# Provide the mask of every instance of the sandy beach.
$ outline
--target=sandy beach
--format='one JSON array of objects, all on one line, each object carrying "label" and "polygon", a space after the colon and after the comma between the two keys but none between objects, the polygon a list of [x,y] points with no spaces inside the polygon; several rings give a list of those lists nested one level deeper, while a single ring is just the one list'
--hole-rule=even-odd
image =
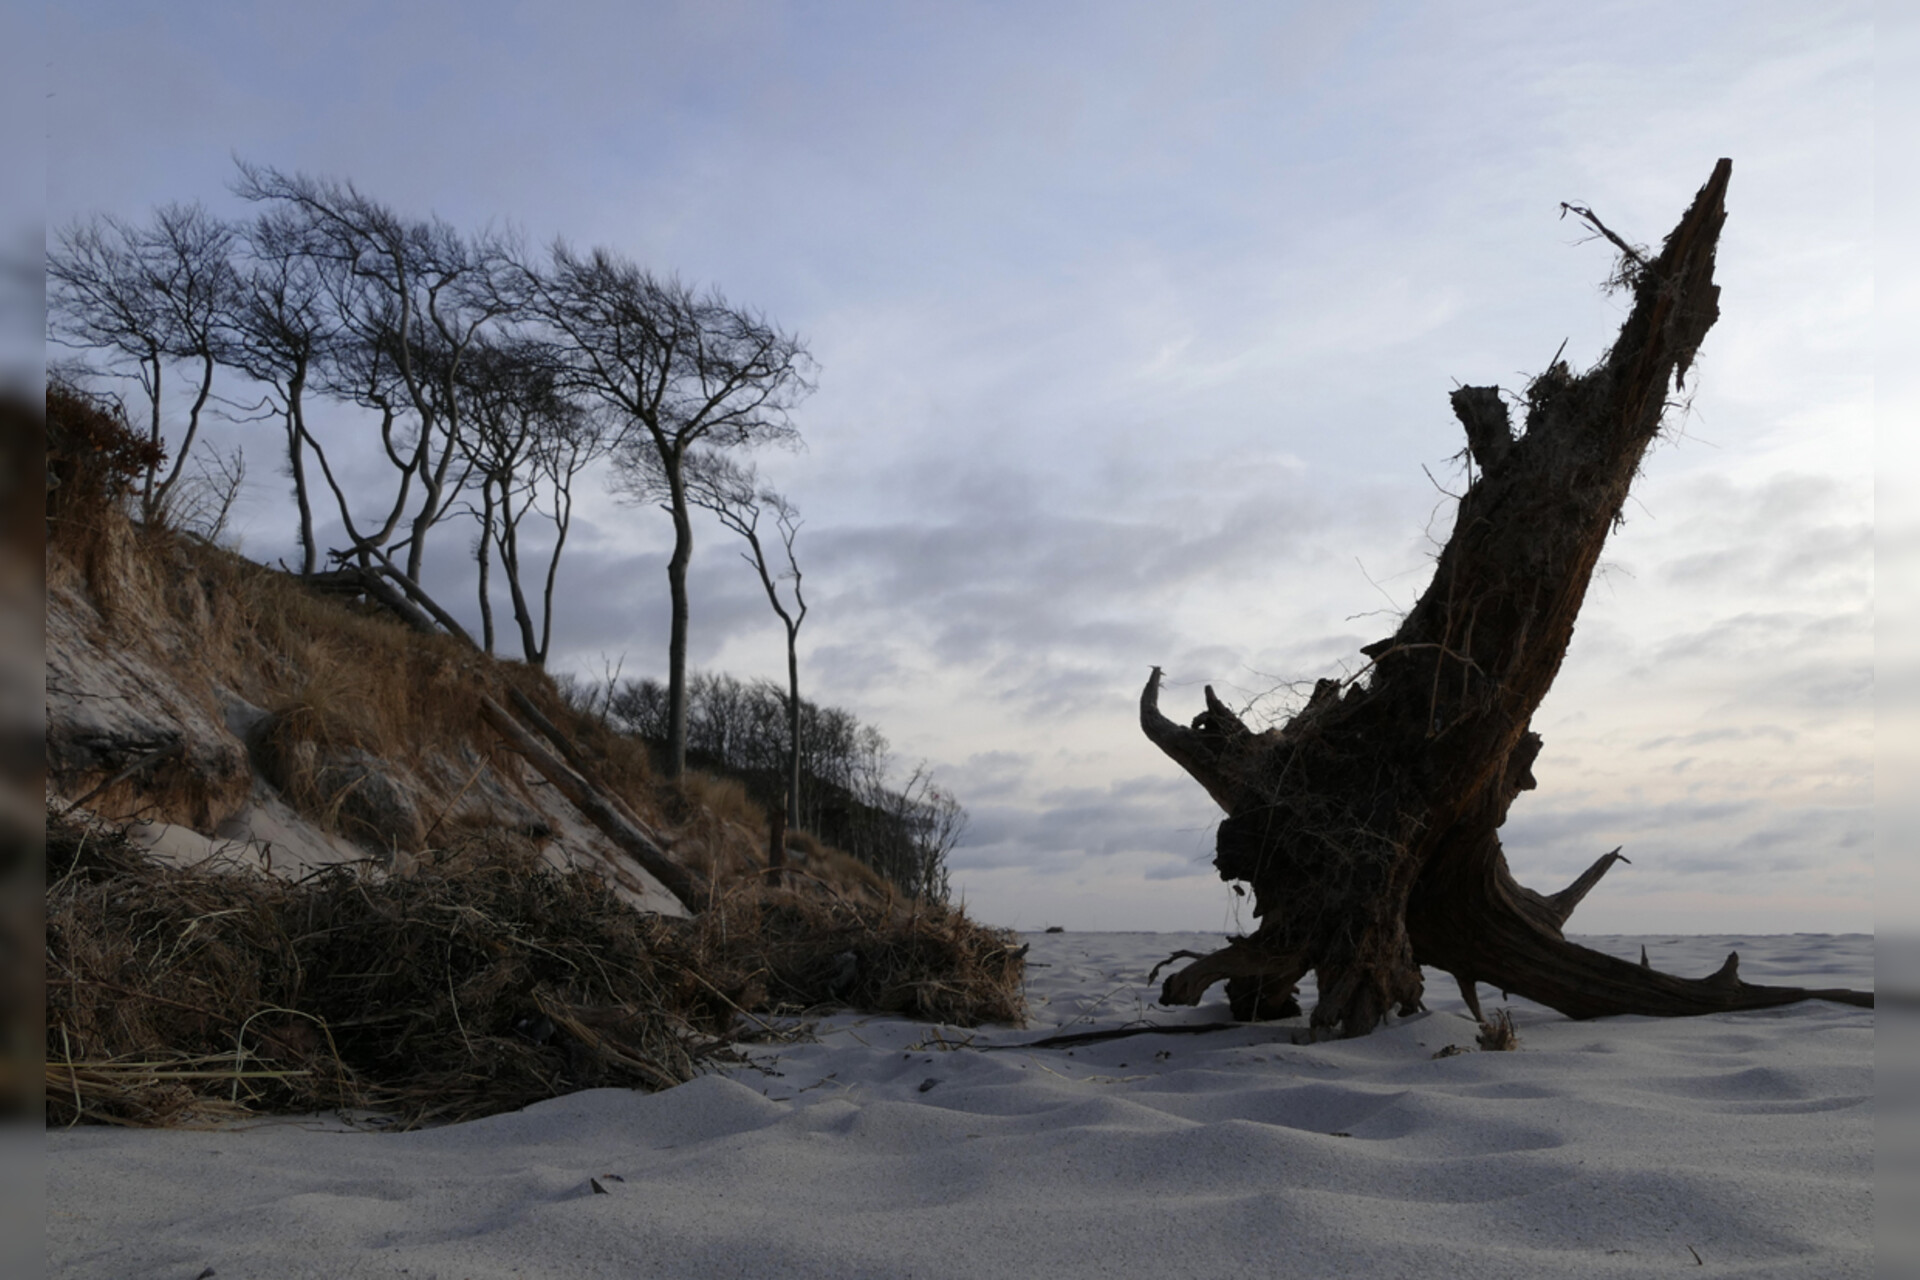
[{"label": "sandy beach", "polygon": [[[1365,1275],[1374,1277],[1855,1276],[1873,1271],[1873,1011],[1819,1003],[1690,1019],[1620,1018],[1582,1024],[1516,999],[1517,1051],[1483,1052],[1452,980],[1429,971],[1428,1011],[1358,1040],[1300,1044],[1304,1020],[1023,1049],[1040,1038],[1155,1024],[1176,1028],[1226,1020],[1224,999],[1177,1011],[1154,1007],[1146,972],[1172,949],[1210,945],[1210,934],[1031,934],[1029,1027],[966,1029],[843,1014],[818,1022],[811,1040],[752,1047],[751,1061],[659,1094],[591,1090],[483,1121],[396,1135],[335,1116],[253,1123],[212,1131],[56,1130],[47,1139],[47,1258],[51,1276],[260,1277],[805,1277]],[[1605,937],[1582,942],[1680,974],[1708,973],[1736,948],[1749,981],[1868,987],[1874,979],[1869,935],[1753,937]]]}]

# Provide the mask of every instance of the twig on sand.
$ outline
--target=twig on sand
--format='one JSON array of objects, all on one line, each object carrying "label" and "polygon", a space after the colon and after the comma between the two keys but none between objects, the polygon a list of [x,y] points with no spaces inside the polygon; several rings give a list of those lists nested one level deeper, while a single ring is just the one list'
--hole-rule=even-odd
[{"label": "twig on sand", "polygon": [[1249,1023],[1228,1021],[1199,1024],[1183,1024],[1169,1025],[1147,1024],[1097,1031],[1050,1036],[1035,1040],[1001,1044],[985,1044],[976,1047],[990,1050],[1049,1048],[1063,1048],[1107,1041],[1144,1034],[1195,1034],[1249,1027]]}]

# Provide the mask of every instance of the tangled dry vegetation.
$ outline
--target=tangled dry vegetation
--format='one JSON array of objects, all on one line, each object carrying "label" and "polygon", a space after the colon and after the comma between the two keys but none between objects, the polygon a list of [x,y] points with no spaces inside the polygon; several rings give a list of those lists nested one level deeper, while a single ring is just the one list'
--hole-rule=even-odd
[{"label": "tangled dry vegetation", "polygon": [[[210,726],[188,750],[184,731],[124,769],[81,732],[57,754],[50,726],[46,875],[46,1112],[49,1123],[183,1124],[249,1113],[369,1107],[413,1124],[483,1116],[588,1086],[670,1087],[729,1054],[743,1036],[770,1034],[766,1019],[831,1003],[964,1024],[1023,1019],[1022,962],[1008,935],[973,924],[960,911],[901,902],[868,867],[792,832],[806,872],[781,889],[765,885],[767,821],[737,783],[695,775],[671,786],[654,777],[645,746],[568,707],[546,675],[401,626],[201,541],[129,521],[122,510],[128,472],[98,447],[104,407],[50,395],[47,547],[49,673],[57,620],[69,664],[138,658],[127,670],[165,674],[181,712]],[[507,701],[515,690],[561,725],[601,783],[653,823],[708,894],[691,920],[637,911],[601,874],[555,852],[552,805],[479,714],[483,697]],[[83,815],[152,818],[209,831],[253,797],[262,781],[312,823],[360,845],[368,855],[289,880],[234,865],[171,866],[130,843],[122,826]],[[260,712],[244,743],[219,736],[231,719],[232,697]]]},{"label": "tangled dry vegetation", "polygon": [[46,1102],[48,1123],[185,1124],[255,1113],[370,1107],[412,1124],[481,1117],[585,1087],[667,1088],[734,1054],[735,1041],[776,1032],[768,1019],[838,1004],[965,1025],[1023,1020],[1022,957],[1009,936],[943,907],[912,910],[779,890],[738,890],[692,920],[636,913],[590,874],[556,872],[521,837],[476,835],[399,877],[339,866],[299,882],[212,868],[172,868],[152,862],[114,827],[66,822],[50,812],[48,849]]}]

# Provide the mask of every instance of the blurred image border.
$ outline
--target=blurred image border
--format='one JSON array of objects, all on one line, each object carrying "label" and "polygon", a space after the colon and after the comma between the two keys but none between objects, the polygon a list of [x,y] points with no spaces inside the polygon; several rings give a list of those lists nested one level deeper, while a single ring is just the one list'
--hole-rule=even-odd
[{"label": "blurred image border", "polygon": [[1920,771],[1920,583],[1920,432],[1920,377],[1914,373],[1911,346],[1920,329],[1920,255],[1905,227],[1920,191],[1905,144],[1920,113],[1920,24],[1910,7],[1882,2],[1877,9],[1875,85],[1876,109],[1876,385],[1875,658],[1876,892],[1876,989],[1880,997],[1875,1046],[1876,1133],[1875,1242],[1879,1274],[1906,1276],[1920,1271],[1920,858],[1920,802],[1912,786]]}]

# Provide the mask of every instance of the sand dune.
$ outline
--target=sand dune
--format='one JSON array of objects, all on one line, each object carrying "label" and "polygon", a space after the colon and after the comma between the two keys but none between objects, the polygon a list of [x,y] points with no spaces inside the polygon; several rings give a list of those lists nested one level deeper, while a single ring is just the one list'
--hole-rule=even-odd
[{"label": "sand dune", "polygon": [[[409,1134],[358,1133],[337,1118],[274,1122],[214,1132],[57,1131],[47,1141],[47,1251],[52,1275],[273,1277],[738,1276],[1449,1276],[1846,1276],[1872,1273],[1873,1012],[1821,1003],[1687,1020],[1617,1019],[1580,1024],[1516,999],[1517,1052],[1482,1052],[1452,981],[1430,973],[1429,1011],[1356,1041],[1298,1045],[1299,1020],[1196,1034],[1152,1034],[1049,1050],[1018,1047],[1048,1034],[1225,1020],[1224,1002],[1175,1011],[1154,1008],[1144,974],[1173,948],[1210,946],[1211,936],[1064,933],[1031,937],[1032,1026],[968,1031],[845,1014],[819,1024],[816,1041],[754,1050],[754,1063],[656,1095],[593,1090],[480,1122]],[[1710,973],[1736,948],[1747,980],[1870,987],[1873,940],[1868,935],[1583,940],[1685,975]]]}]

